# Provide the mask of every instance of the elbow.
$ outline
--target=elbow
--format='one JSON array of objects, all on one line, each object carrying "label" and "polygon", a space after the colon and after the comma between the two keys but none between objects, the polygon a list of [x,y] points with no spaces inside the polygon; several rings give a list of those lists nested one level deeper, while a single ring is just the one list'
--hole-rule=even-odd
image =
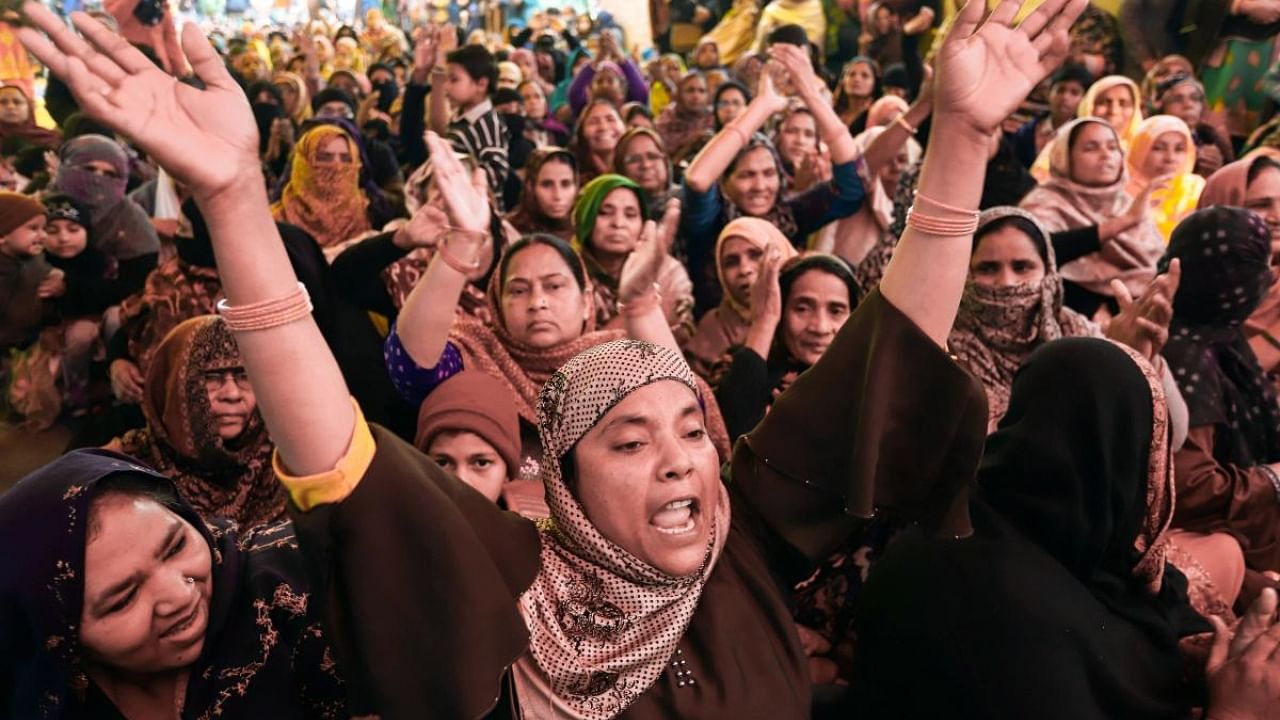
[{"label": "elbow", "polygon": [[695,193],[702,194],[709,192],[713,183],[712,179],[704,176],[696,165],[690,168],[686,172],[684,180],[685,187],[689,190]]}]

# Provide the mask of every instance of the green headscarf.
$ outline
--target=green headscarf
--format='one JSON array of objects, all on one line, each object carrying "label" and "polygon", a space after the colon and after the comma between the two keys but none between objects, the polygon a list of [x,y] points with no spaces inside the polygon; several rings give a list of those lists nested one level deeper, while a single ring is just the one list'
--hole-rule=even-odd
[{"label": "green headscarf", "polygon": [[626,177],[616,174],[605,174],[597,177],[586,184],[580,191],[572,211],[575,230],[573,248],[583,255],[593,233],[600,207],[605,197],[617,188],[626,188],[632,190],[638,198],[642,218],[648,218],[648,209],[645,194],[635,182]]}]

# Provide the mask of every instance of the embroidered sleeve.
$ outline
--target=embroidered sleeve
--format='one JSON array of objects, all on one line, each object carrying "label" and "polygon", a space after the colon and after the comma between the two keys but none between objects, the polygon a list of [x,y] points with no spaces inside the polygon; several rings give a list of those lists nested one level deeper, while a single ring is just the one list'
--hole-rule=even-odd
[{"label": "embroidered sleeve", "polygon": [[384,357],[390,378],[398,394],[413,407],[418,407],[435,388],[464,369],[461,355],[453,343],[447,342],[439,360],[434,367],[425,368],[416,363],[404,347],[398,334],[398,330],[393,326],[384,345]]}]

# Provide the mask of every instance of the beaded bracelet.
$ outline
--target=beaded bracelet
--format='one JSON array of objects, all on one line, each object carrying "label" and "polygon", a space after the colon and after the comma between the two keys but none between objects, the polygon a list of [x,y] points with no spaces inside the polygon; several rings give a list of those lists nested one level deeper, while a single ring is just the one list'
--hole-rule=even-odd
[{"label": "beaded bracelet", "polygon": [[241,306],[231,306],[225,298],[217,303],[216,308],[229,329],[235,332],[245,332],[265,330],[285,325],[303,319],[311,314],[313,307],[306,287],[299,281],[296,290],[281,297]]}]

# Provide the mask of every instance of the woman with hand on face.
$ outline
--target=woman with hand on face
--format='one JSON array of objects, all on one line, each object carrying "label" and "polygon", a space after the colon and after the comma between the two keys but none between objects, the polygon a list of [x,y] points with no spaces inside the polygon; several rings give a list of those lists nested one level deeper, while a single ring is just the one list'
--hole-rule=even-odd
[{"label": "woman with hand on face", "polygon": [[1163,177],[1150,181],[1140,195],[1134,197],[1127,192],[1123,150],[1119,138],[1110,125],[1098,118],[1081,118],[1061,128],[1052,147],[1052,177],[1032,190],[1019,204],[1053,232],[1096,227],[1099,249],[1064,264],[1061,271],[1065,283],[1065,304],[1088,317],[1100,320],[1119,311],[1109,282],[1119,278],[1134,296],[1141,295],[1156,274],[1156,264],[1163,253],[1164,242],[1151,217],[1150,193],[1163,186]]},{"label": "woman with hand on face", "polygon": [[[600,176],[583,187],[574,206],[573,212],[575,229],[574,248],[584,261],[591,279],[596,326],[603,328],[619,327],[624,310],[620,296],[620,285],[625,264],[633,252],[644,242],[643,233],[649,212],[643,190],[624,176],[609,174]],[[694,331],[692,285],[682,264],[668,253],[663,257],[655,281],[663,310],[677,343],[682,347]],[[670,247],[679,221],[680,201],[672,199],[666,205],[658,231],[664,247]]]},{"label": "woman with hand on face", "polygon": [[1134,198],[1143,193],[1146,186],[1161,179],[1162,183],[1150,192],[1151,216],[1166,243],[1174,229],[1182,219],[1194,212],[1205,183],[1205,179],[1194,173],[1197,148],[1190,129],[1181,119],[1168,115],[1156,115],[1146,119],[1140,124],[1127,157],[1129,180],[1127,190]]},{"label": "woman with hand on face", "polygon": [[169,479],[129,457],[102,450],[76,450],[24,478],[0,498],[0,543],[19,552],[6,552],[0,562],[0,637],[6,651],[0,657],[0,711],[9,717],[86,718],[200,717],[204,716],[346,718],[344,690],[315,598],[304,581],[303,561],[290,525],[282,522],[248,531],[198,513]]},{"label": "woman with hand on face", "polygon": [[[22,30],[24,40],[55,72],[68,76],[79,99],[96,116],[113,122],[191,185],[213,228],[237,335],[275,443],[283,481],[293,490],[294,522],[319,578],[314,596],[328,599],[354,712],[396,717],[745,717],[808,718],[811,705],[806,663],[777,579],[800,580],[880,506],[951,536],[967,534],[960,489],[976,464],[981,438],[982,393],[943,349],[962,291],[984,164],[979,144],[1065,54],[1067,30],[1084,3],[1049,0],[1014,30],[1015,3],[1005,2],[980,30],[981,4],[970,3],[942,45],[932,151],[921,177],[918,208],[880,287],[866,298],[818,362],[778,399],[763,424],[738,446],[729,483],[721,483],[714,435],[715,405],[677,353],[652,286],[665,251],[651,225],[622,273],[621,294],[632,339],[592,346],[552,372],[538,397],[513,393],[536,409],[551,522],[538,526],[499,509],[406,444],[363,420],[299,295],[270,223],[254,150],[252,123],[241,96],[237,113],[200,112],[229,101],[239,91],[193,25],[185,29],[186,51],[209,89],[192,89],[143,64],[135,52],[94,24],[76,17],[99,54],[35,5],[28,11],[55,43]],[[507,250],[495,281],[501,312],[488,337],[507,332],[520,342],[485,346],[543,361],[580,339],[592,316],[583,281],[552,240],[530,239]],[[485,202],[440,138],[429,136],[453,226],[400,319],[407,349],[424,363],[439,363],[450,341],[451,311],[466,275],[487,253]],[[198,160],[184,154],[195,142],[218,151]],[[169,126],[143,125],[141,118],[183,117]],[[95,59],[91,73],[79,64],[84,55]],[[523,367],[521,389],[535,384]]]},{"label": "woman with hand on face", "polygon": [[[796,247],[801,246],[813,232],[830,222],[853,214],[863,202],[864,190],[856,167],[857,150],[846,128],[821,92],[807,55],[799,47],[777,43],[770,49],[775,65],[761,76],[758,92],[744,113],[726,126],[701,151],[685,172],[680,233],[688,242],[689,267],[699,308],[708,309],[719,303],[722,290],[709,281],[713,240],[728,222],[743,215],[765,219],[780,229]],[[821,140],[830,150],[833,178],[791,198],[782,197],[783,165],[773,145],[757,132],[774,114],[785,110],[788,101],[775,91],[774,76],[783,67],[816,122]]]},{"label": "woman with hand on face", "polygon": [[752,322],[753,288],[764,267],[766,256],[775,249],[783,263],[796,255],[796,251],[776,227],[758,218],[737,218],[722,230],[716,245],[716,260],[717,278],[725,293],[720,304],[703,315],[692,338],[685,347],[686,356],[695,372],[704,377],[709,377],[713,366],[729,351],[740,346],[746,341]]}]

